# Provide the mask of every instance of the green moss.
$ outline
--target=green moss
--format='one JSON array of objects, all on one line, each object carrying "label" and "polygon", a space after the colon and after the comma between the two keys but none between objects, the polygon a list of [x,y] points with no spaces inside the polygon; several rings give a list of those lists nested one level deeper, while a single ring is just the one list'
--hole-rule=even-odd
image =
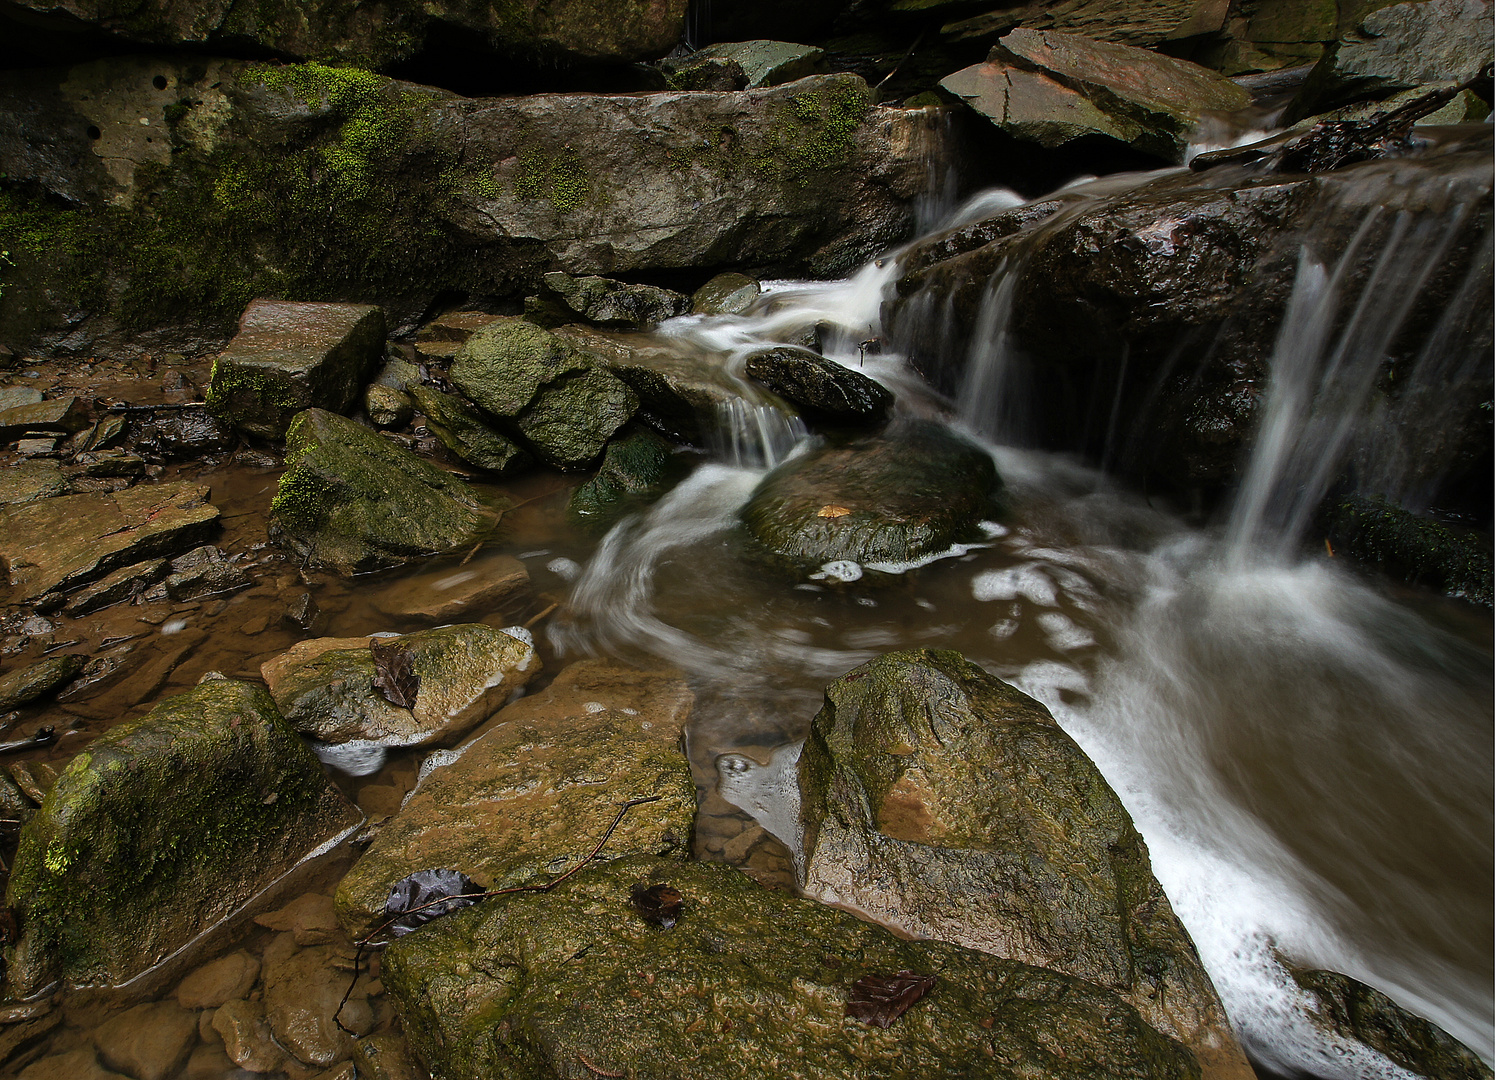
[{"label": "green moss", "polygon": [[558,213],[567,213],[585,204],[593,194],[593,185],[580,154],[568,145],[558,152],[548,154],[536,148],[527,149],[519,158],[519,173],[514,182],[514,194],[521,198],[533,199],[546,198]]},{"label": "green moss", "polygon": [[790,179],[802,186],[808,186],[819,173],[843,167],[854,149],[854,133],[870,105],[870,95],[864,86],[842,81],[791,98],[770,135],[768,148],[754,159],[761,171],[777,177]]},{"label": "green moss", "polygon": [[1344,554],[1372,565],[1393,576],[1409,582],[1425,584],[1489,608],[1495,598],[1495,574],[1488,539],[1412,513],[1380,497],[1348,497],[1337,502],[1326,512],[1326,526],[1330,539]]}]

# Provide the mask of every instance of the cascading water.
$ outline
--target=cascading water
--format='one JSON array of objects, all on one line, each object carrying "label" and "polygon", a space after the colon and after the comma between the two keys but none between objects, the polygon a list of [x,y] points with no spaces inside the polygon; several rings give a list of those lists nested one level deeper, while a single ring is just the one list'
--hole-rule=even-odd
[{"label": "cascading water", "polygon": [[[1439,601],[1395,602],[1327,558],[1302,558],[1298,543],[1320,498],[1350,460],[1362,485],[1384,493],[1428,486],[1408,454],[1406,424],[1387,434],[1387,415],[1423,424],[1436,415],[1438,379],[1482,362],[1461,343],[1459,328],[1488,310],[1488,243],[1424,343],[1411,386],[1393,402],[1374,394],[1385,353],[1466,212],[1455,202],[1418,214],[1375,214],[1336,253],[1305,246],[1282,323],[1258,442],[1228,525],[1201,532],[1068,457],[998,445],[1022,438],[1022,362],[1009,337],[1015,261],[991,275],[957,409],[960,425],[989,441],[1013,508],[997,535],[879,590],[863,580],[772,582],[736,551],[736,511],[775,459],[722,442],[712,460],[648,512],[620,523],[604,540],[574,588],[570,618],[551,632],[560,651],[652,655],[685,668],[699,692],[690,750],[700,776],[722,775],[721,790],[792,847],[792,759],[826,682],[883,650],[914,647],[954,648],[1043,701],[1116,786],[1150,845],[1155,870],[1193,936],[1243,1042],[1266,1067],[1329,1078],[1406,1076],[1380,1055],[1323,1034],[1287,965],[1332,968],[1378,986],[1492,1059],[1492,690],[1486,629]],[[773,285],[747,316],[673,320],[657,336],[736,373],[747,351],[819,328],[823,352],[895,389],[901,410],[931,415],[939,403],[896,353],[861,347],[884,333],[878,308],[899,271],[892,256],[844,283]],[[949,220],[970,222],[1013,199],[990,193]],[[1076,201],[1110,197],[1148,178],[1109,178]],[[1125,421],[1114,404],[1099,415],[1111,446]],[[924,309],[921,323],[939,334],[939,310]],[[1356,259],[1371,269],[1351,281]]]}]

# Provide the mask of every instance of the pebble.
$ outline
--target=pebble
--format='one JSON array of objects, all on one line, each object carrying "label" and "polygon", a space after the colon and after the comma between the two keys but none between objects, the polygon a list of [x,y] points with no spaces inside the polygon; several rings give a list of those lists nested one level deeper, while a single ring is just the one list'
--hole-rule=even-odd
[{"label": "pebble", "polygon": [[273,1040],[262,1003],[255,1001],[238,1000],[228,1002],[215,1012],[212,1025],[222,1038],[227,1056],[237,1065],[251,1072],[274,1072],[284,1063],[286,1055]]},{"label": "pebble", "polygon": [[185,1009],[214,1009],[231,1000],[245,997],[258,977],[260,962],[242,950],[227,955],[200,967],[184,978],[177,988],[177,1000]]}]

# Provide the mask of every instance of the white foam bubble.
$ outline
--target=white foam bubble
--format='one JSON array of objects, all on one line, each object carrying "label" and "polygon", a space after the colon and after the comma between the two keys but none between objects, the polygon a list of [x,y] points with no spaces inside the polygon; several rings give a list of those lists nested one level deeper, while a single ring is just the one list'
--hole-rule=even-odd
[{"label": "white foam bubble", "polygon": [[972,594],[976,600],[986,602],[1022,598],[1037,606],[1044,607],[1055,607],[1059,601],[1056,586],[1041,566],[1035,563],[1025,563],[1019,565],[997,570],[987,570],[976,575],[972,581]]},{"label": "white foam bubble", "polygon": [[813,580],[828,580],[848,583],[856,581],[862,578],[863,572],[861,565],[856,562],[848,560],[837,560],[822,564],[819,572],[808,575]]},{"label": "white foam bubble", "polygon": [[574,560],[564,557],[557,557],[546,564],[546,569],[568,582],[574,581],[581,575],[581,566]]}]

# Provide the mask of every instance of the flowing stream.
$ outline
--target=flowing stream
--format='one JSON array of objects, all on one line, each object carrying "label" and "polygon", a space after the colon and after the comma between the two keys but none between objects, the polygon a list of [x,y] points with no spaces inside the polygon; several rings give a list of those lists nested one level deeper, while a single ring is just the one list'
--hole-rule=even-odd
[{"label": "flowing stream", "polygon": [[[1285,965],[1331,968],[1373,984],[1493,1060],[1491,655],[1488,617],[1459,603],[1371,584],[1326,555],[1302,555],[1310,513],[1346,455],[1362,454],[1378,490],[1410,495],[1405,447],[1386,435],[1385,419],[1359,424],[1382,345],[1395,331],[1467,211],[1458,208],[1366,225],[1350,244],[1381,243],[1371,279],[1348,295],[1337,263],[1304,246],[1275,354],[1261,435],[1229,519],[1204,529],[1068,456],[1025,448],[1022,362],[1010,349],[1011,275],[994,274],[957,403],[941,402],[895,353],[866,347],[881,336],[880,306],[898,272],[895,255],[840,283],[772,283],[751,313],[732,317],[687,316],[661,326],[656,341],[739,374],[747,351],[819,328],[822,352],[894,389],[900,412],[944,417],[989,448],[1010,490],[1012,509],[983,543],[958,546],[920,567],[829,565],[802,582],[771,581],[739,554],[735,514],[769,467],[810,442],[803,428],[763,403],[727,411],[714,453],[657,505],[616,525],[579,568],[565,620],[550,627],[551,644],[563,657],[594,653],[662,659],[686,669],[699,694],[690,747],[696,773],[793,849],[795,819],[793,761],[826,683],[882,651],[918,647],[953,648],[1044,702],[1117,788],[1150,846],[1155,870],[1194,939],[1246,1047],[1268,1069],[1326,1077],[1405,1076],[1392,1063],[1319,1034]],[[1468,364],[1453,322],[1429,336],[1427,378]],[[989,192],[948,215],[947,226],[1020,203],[1010,192]],[[1076,198],[1100,200],[1147,177],[1102,180]],[[1467,318],[1477,287],[1465,284],[1447,318]],[[1400,407],[1436,412],[1434,383]],[[1106,446],[1120,437],[1112,409]]]}]

